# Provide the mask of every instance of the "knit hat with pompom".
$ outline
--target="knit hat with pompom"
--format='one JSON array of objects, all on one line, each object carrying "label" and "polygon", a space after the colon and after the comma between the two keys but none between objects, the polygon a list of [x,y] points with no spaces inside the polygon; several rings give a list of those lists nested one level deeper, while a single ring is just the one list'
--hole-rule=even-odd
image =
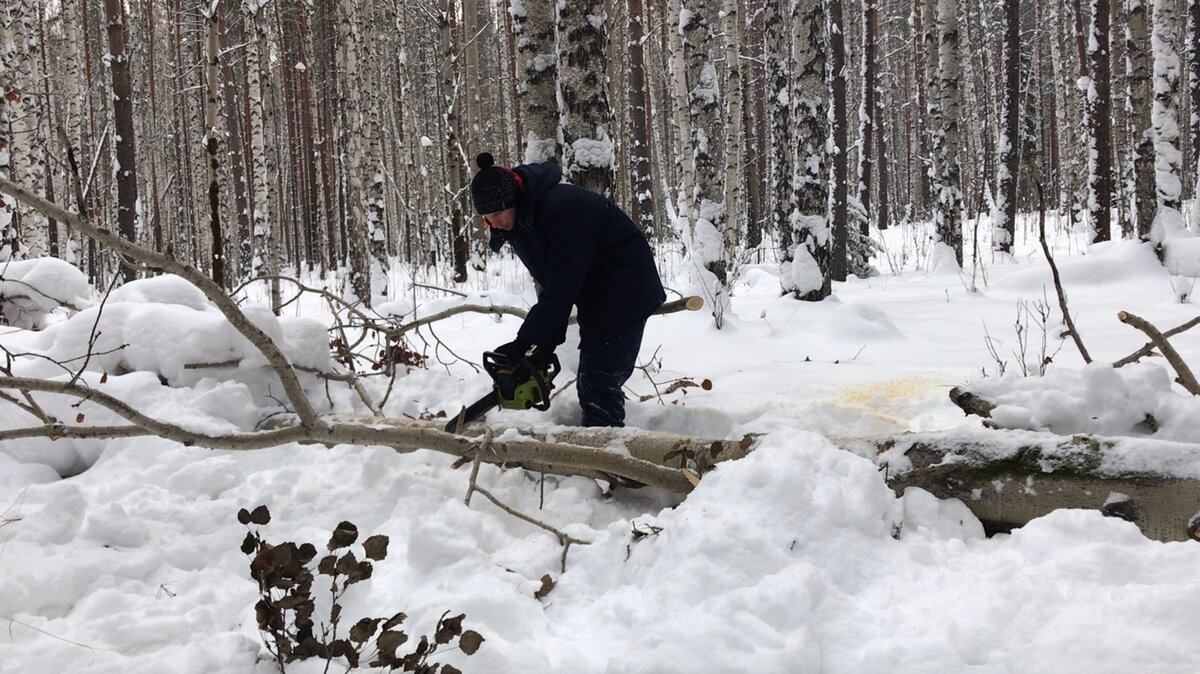
[{"label": "knit hat with pompom", "polygon": [[496,165],[492,154],[484,152],[478,155],[475,162],[480,169],[471,182],[470,189],[473,205],[477,214],[482,215],[502,211],[516,206],[520,195],[520,178],[510,169]]}]

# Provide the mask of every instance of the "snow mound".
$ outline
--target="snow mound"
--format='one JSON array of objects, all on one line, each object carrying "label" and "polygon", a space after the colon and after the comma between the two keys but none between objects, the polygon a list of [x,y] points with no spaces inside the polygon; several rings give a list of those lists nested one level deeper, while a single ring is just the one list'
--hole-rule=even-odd
[{"label": "snow mound", "polygon": [[[1112,241],[1091,245],[1086,256],[1056,256],[1055,262],[1059,269],[1063,284],[1069,290],[1084,287],[1108,287],[1142,281],[1157,281],[1165,278],[1167,273],[1155,255],[1152,244],[1130,241]],[[1049,287],[1053,296],[1053,279],[1048,266],[1038,265],[1028,268],[1014,271],[996,282],[995,287],[1015,292],[1026,291],[1037,291]]]},{"label": "snow mound", "polygon": [[1079,370],[1054,369],[1041,378],[1012,375],[973,382],[967,387],[974,393],[996,404],[991,420],[1002,428],[1044,431],[1060,434],[1088,433],[1102,435],[1154,435],[1157,439],[1193,442],[1200,436],[1200,398],[1174,393],[1170,374],[1160,365],[1149,363],[1135,363],[1116,370],[1110,364],[1092,363]]},{"label": "snow mound", "polygon": [[7,262],[0,266],[0,308],[7,323],[14,326],[29,329],[37,329],[45,326],[47,315],[61,306],[76,311],[91,307],[91,289],[85,275],[72,265],[56,258],[35,258],[24,260]]},{"label": "snow mound", "polygon": [[1165,243],[1165,258],[1162,264],[1171,274],[1195,279],[1200,276],[1200,237],[1182,237],[1171,239]]},{"label": "snow mound", "polygon": [[902,333],[885,311],[874,306],[861,303],[851,303],[838,306],[826,324],[826,329],[832,334],[849,340],[858,339],[872,339],[901,337]]},{"label": "snow mound", "polygon": [[106,304],[127,303],[141,304],[151,303],[179,305],[198,311],[207,311],[211,306],[209,301],[197,287],[179,276],[170,275],[159,276],[131,281],[115,289],[107,298]]},{"label": "snow mound", "polygon": [[[114,291],[103,304],[90,307],[61,322],[53,324],[40,333],[8,335],[4,344],[41,355],[47,359],[23,360],[19,368],[24,376],[49,377],[63,374],[64,370],[52,361],[65,364],[73,371],[86,362],[87,371],[121,374],[132,372],[151,372],[171,383],[180,383],[190,366],[230,365],[245,370],[267,366],[266,358],[192,285],[179,277],[164,276],[134,281]],[[330,371],[332,366],[325,326],[314,319],[302,317],[276,317],[267,306],[248,304],[240,308],[247,318],[279,345],[285,356],[295,365]]]}]

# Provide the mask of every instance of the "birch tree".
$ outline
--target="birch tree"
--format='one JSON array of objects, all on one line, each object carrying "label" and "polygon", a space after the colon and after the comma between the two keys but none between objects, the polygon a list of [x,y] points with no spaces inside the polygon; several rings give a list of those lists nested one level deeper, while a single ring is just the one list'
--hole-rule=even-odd
[{"label": "birch tree", "polygon": [[720,0],[688,0],[679,14],[678,30],[682,36],[686,66],[685,79],[688,91],[687,107],[691,134],[689,145],[695,169],[695,183],[684,186],[696,207],[695,217],[688,219],[686,237],[688,255],[693,265],[703,270],[698,274],[713,306],[713,315],[718,328],[722,327],[725,312],[728,308],[728,264],[723,237],[726,225],[725,182],[726,177],[724,121],[720,83],[715,56],[720,54],[714,28]]},{"label": "birch tree", "polygon": [[649,115],[645,61],[643,14],[643,0],[626,0],[628,27],[627,51],[630,67],[630,97],[628,113],[630,117],[630,159],[631,217],[646,236],[652,240],[655,238],[655,227],[654,188],[651,178],[650,138],[648,133]]},{"label": "birch tree", "polygon": [[1147,48],[1150,43],[1146,2],[1142,0],[1127,0],[1126,49],[1128,91],[1127,96],[1127,112],[1131,121],[1130,133],[1132,142],[1133,210],[1136,236],[1141,240],[1148,240],[1156,210],[1155,161],[1154,134],[1151,121],[1152,95],[1152,74],[1150,53]]},{"label": "birch tree", "polygon": [[933,130],[932,153],[933,159],[934,223],[937,239],[953,251],[957,263],[961,266],[963,261],[962,223],[963,217],[963,198],[961,189],[960,128],[959,124],[960,106],[959,90],[960,56],[958,46],[958,0],[937,0],[936,13],[936,33],[938,37],[937,64],[937,85],[938,107],[932,110],[930,119]]},{"label": "birch tree", "polygon": [[357,17],[358,3],[354,0],[340,0],[338,7],[338,33],[340,52],[341,73],[343,146],[345,150],[345,176],[347,212],[346,232],[349,255],[349,273],[350,287],[356,299],[371,306],[371,276],[368,246],[369,242],[367,204],[369,197],[367,191],[371,173],[371,164],[366,152],[368,140],[365,136],[362,69],[363,65],[359,61],[362,48]]},{"label": "birch tree", "polygon": [[795,174],[792,185],[790,224],[792,247],[784,253],[780,275],[782,290],[801,300],[818,301],[831,295],[833,234],[828,219],[829,197],[827,142],[829,136],[826,76],[827,37],[825,31],[826,19],[822,0],[796,0],[792,7],[793,20],[791,37],[795,66],[789,98],[793,104],[791,112]]},{"label": "birch tree", "polygon": [[521,117],[525,131],[524,146],[524,162],[532,163],[561,158],[561,151],[557,139],[559,118],[556,96],[556,84],[558,77],[558,57],[555,45],[555,6],[553,0],[522,0],[509,5],[517,44],[518,58],[523,75],[518,84],[518,97],[521,107]]},{"label": "birch tree", "polygon": [[845,281],[847,277],[847,255],[849,230],[848,171],[847,90],[844,24],[841,0],[825,0],[828,8],[828,21],[826,50],[829,61],[828,71],[831,107],[830,111],[832,152],[831,178],[832,182],[831,191],[832,245],[830,263],[830,273],[833,280]]},{"label": "birch tree", "polygon": [[861,49],[861,65],[862,79],[859,112],[859,126],[860,148],[858,155],[856,198],[863,210],[865,217],[861,223],[860,234],[866,236],[870,234],[871,208],[871,190],[873,174],[876,128],[882,117],[879,113],[880,98],[877,91],[877,66],[879,19],[879,0],[863,0],[863,23]]},{"label": "birch tree", "polygon": [[[777,235],[783,263],[788,264],[794,259],[795,242],[790,215],[792,211],[794,146],[792,140],[791,116],[794,105],[791,79],[792,61],[791,51],[793,23],[787,18],[797,5],[795,0],[767,2],[764,8],[765,44],[765,89],[767,93],[767,113],[768,119],[766,139],[769,150],[767,199],[768,217],[767,229]],[[790,291],[786,284],[783,292]]]},{"label": "birch tree", "polygon": [[1112,102],[1110,68],[1110,15],[1111,9],[1109,0],[1091,0],[1088,47],[1088,54],[1092,74],[1090,88],[1087,93],[1089,134],[1088,211],[1093,243],[1111,239],[1111,212],[1113,205],[1113,191]]},{"label": "birch tree", "polygon": [[250,277],[259,276],[263,271],[267,247],[266,242],[270,235],[271,219],[268,192],[271,183],[266,149],[267,127],[266,118],[269,109],[266,90],[270,85],[270,77],[263,77],[261,53],[267,44],[266,29],[262,16],[262,8],[267,0],[248,0],[241,4],[247,39],[245,45],[245,63],[249,134],[250,174],[251,196],[250,200],[252,235],[248,252],[250,257],[243,266]]},{"label": "birch tree", "polygon": [[[365,217],[365,229],[370,281],[373,293],[386,295],[389,263],[386,215],[384,151],[385,147],[381,96],[381,87],[369,84],[374,80],[382,60],[381,37],[376,28],[385,24],[382,7],[373,1],[359,6],[359,24],[362,28],[360,36],[360,46],[366,58],[360,81],[363,85],[363,126],[365,159],[361,171],[364,188],[363,198]],[[482,258],[477,255],[477,268],[482,268]]]},{"label": "birch tree", "polygon": [[1185,37],[1188,65],[1188,85],[1190,109],[1190,129],[1192,154],[1195,164],[1193,178],[1193,197],[1190,221],[1192,230],[1200,234],[1200,0],[1187,0],[1188,14]]},{"label": "birch tree", "polygon": [[[40,71],[36,58],[40,49],[37,28],[40,3],[30,0],[13,0],[0,10],[0,79],[3,83],[3,100],[0,104],[0,124],[5,127],[0,135],[0,171],[6,172],[17,184],[44,195],[45,163],[39,129],[44,112],[39,84]],[[46,217],[32,210],[7,201],[0,209],[0,261],[22,256],[32,247],[31,253],[40,255],[38,241],[46,226]]]},{"label": "birch tree", "polygon": [[1182,188],[1180,179],[1182,156],[1179,147],[1179,131],[1174,100],[1176,95],[1180,73],[1180,61],[1172,43],[1178,20],[1175,3],[1170,0],[1154,0],[1151,45],[1153,56],[1153,77],[1154,101],[1152,107],[1152,125],[1154,136],[1157,206],[1157,212],[1151,228],[1150,238],[1161,250],[1164,242],[1182,232],[1181,195]]},{"label": "birch tree", "polygon": [[439,0],[439,25],[441,53],[444,63],[441,68],[442,104],[443,159],[446,180],[444,194],[450,202],[448,229],[451,241],[454,280],[461,283],[466,280],[469,253],[467,237],[467,226],[463,205],[464,188],[467,182],[465,163],[459,144],[460,109],[459,94],[461,87],[461,79],[454,64],[459,51],[455,39],[456,32],[451,29],[452,3],[448,0]]},{"label": "birch tree", "polygon": [[742,49],[743,17],[741,0],[723,0],[723,8],[721,12],[724,38],[724,108],[724,156],[723,201],[726,214],[722,235],[723,257],[726,262],[726,273],[730,278],[737,272],[734,268],[742,225],[742,218],[745,189],[743,168],[746,164],[744,114]]},{"label": "birch tree", "polygon": [[615,155],[611,133],[611,113],[606,85],[607,19],[604,0],[581,0],[577,2],[557,3],[556,30],[559,57],[558,98],[560,105],[560,126],[563,143],[564,174],[570,182],[611,197],[615,182]]},{"label": "birch tree", "polygon": [[220,141],[222,136],[219,117],[220,106],[219,61],[219,34],[218,15],[220,0],[210,0],[201,10],[205,22],[206,40],[205,62],[204,133],[202,141],[207,158],[208,176],[207,198],[209,231],[211,238],[211,276],[217,285],[226,287],[225,264],[226,260],[224,235],[222,230],[221,213],[222,206],[220,189],[222,178]]},{"label": "birch tree", "polygon": [[1005,82],[1003,104],[1004,123],[1002,127],[998,144],[997,183],[997,193],[993,223],[993,243],[995,250],[1010,255],[1015,237],[1015,219],[1017,208],[1017,176],[1019,157],[1016,146],[1020,128],[1019,122],[1020,116],[1019,58],[1020,52],[1020,0],[1004,0],[1005,28]]}]

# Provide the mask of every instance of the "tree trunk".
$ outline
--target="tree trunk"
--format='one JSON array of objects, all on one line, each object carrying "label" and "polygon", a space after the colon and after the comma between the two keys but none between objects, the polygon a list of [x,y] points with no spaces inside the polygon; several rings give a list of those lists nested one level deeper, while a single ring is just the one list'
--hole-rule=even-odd
[{"label": "tree trunk", "polygon": [[[250,245],[252,240],[250,210],[248,201],[246,171],[248,167],[244,145],[242,103],[239,99],[232,59],[225,57],[222,70],[222,89],[235,201],[235,211],[237,222],[236,239],[228,248],[231,255],[231,278],[245,278],[249,269],[251,252]],[[222,53],[228,51],[233,44],[244,45],[246,37],[237,18],[236,12],[227,2],[223,2],[219,11],[221,48]],[[230,24],[238,26],[240,31],[231,38],[230,33],[232,29]]]},{"label": "tree trunk", "polygon": [[725,35],[724,56],[725,65],[724,92],[724,144],[725,148],[723,178],[725,222],[721,230],[724,282],[727,287],[731,285],[735,274],[739,241],[743,221],[745,148],[746,140],[744,131],[743,68],[741,57],[743,46],[743,14],[741,8],[741,0],[723,0],[723,31]]},{"label": "tree trunk", "polygon": [[785,258],[781,266],[781,284],[784,292],[805,301],[820,301],[831,294],[833,239],[829,219],[829,181],[827,144],[830,134],[827,110],[826,61],[828,46],[823,0],[799,0],[794,7],[791,40],[795,58],[790,99],[792,103],[790,114],[796,176],[790,201],[795,209],[789,214],[791,238],[795,243],[790,256]]},{"label": "tree trunk", "polygon": [[1110,68],[1110,0],[1092,0],[1089,44],[1089,56],[1092,74],[1091,90],[1086,97],[1091,104],[1088,116],[1090,130],[1091,160],[1089,174],[1089,219],[1092,229],[1092,242],[1108,241],[1111,237],[1111,211],[1113,204],[1113,191],[1112,102]]},{"label": "tree trunk", "polygon": [[454,280],[459,283],[466,282],[469,251],[467,236],[467,224],[463,210],[463,196],[465,182],[465,167],[459,146],[460,104],[459,99],[461,80],[457,75],[457,68],[453,67],[455,56],[459,51],[454,39],[455,32],[452,28],[451,0],[439,0],[439,26],[441,30],[441,51],[444,59],[442,87],[443,104],[442,108],[444,163],[446,183],[446,196],[450,202],[449,223]]},{"label": "tree trunk", "polygon": [[711,295],[714,318],[719,329],[722,325],[725,312],[728,308],[728,276],[722,241],[726,215],[724,179],[725,175],[725,141],[720,82],[713,53],[719,53],[713,23],[718,12],[712,0],[688,0],[680,13],[679,31],[682,36],[686,66],[685,80],[688,92],[688,112],[691,137],[688,144],[695,169],[695,182],[683,186],[696,202],[696,217],[688,219],[688,230],[683,233],[690,258],[711,275],[700,279]]},{"label": "tree trunk", "polygon": [[1193,175],[1193,200],[1190,220],[1192,230],[1200,234],[1200,0],[1187,0],[1188,16],[1185,41],[1188,58],[1188,92],[1189,90],[1191,148],[1195,171]]},{"label": "tree trunk", "polygon": [[[126,44],[123,8],[121,0],[104,0],[109,50],[109,61],[111,75],[116,135],[116,177],[118,200],[118,229],[120,236],[131,242],[137,242],[137,214],[138,194],[135,137],[134,133],[132,91]],[[128,282],[136,278],[135,268],[124,262],[121,268],[124,281]]]},{"label": "tree trunk", "polygon": [[1153,23],[1151,41],[1153,55],[1154,99],[1152,110],[1152,126],[1154,135],[1157,200],[1157,212],[1151,228],[1150,240],[1161,248],[1167,239],[1179,233],[1183,227],[1181,208],[1181,158],[1175,98],[1177,93],[1180,63],[1172,42],[1177,26],[1175,3],[1170,0],[1155,0],[1152,15]]},{"label": "tree trunk", "polygon": [[880,101],[878,100],[877,83],[878,26],[879,0],[863,0],[863,27],[861,68],[862,76],[861,98],[859,112],[859,128],[860,148],[857,173],[858,177],[857,198],[862,207],[865,216],[860,225],[860,234],[865,237],[870,235],[872,174],[875,161],[873,144],[877,133],[876,128],[882,120]]},{"label": "tree trunk", "polygon": [[[243,268],[250,278],[262,275],[269,252],[268,242],[274,228],[271,217],[269,193],[270,177],[266,140],[268,127],[266,117],[270,109],[267,104],[268,94],[265,90],[271,86],[271,78],[263,76],[263,67],[261,55],[267,46],[266,27],[261,15],[261,5],[246,3],[242,5],[246,39],[245,54],[246,88],[248,92],[249,121],[250,135],[249,141],[251,194],[250,205],[250,215],[252,226],[252,240],[243,245],[248,257],[243,263]],[[277,298],[273,296],[272,306],[277,308]]]},{"label": "tree trunk", "polygon": [[960,58],[958,44],[958,0],[937,0],[938,69],[937,82],[939,106],[931,117],[935,134],[933,141],[934,177],[934,191],[937,196],[934,221],[938,241],[951,248],[960,267],[963,262],[963,200],[961,188],[961,151],[959,86],[960,82]]},{"label": "tree trunk", "polygon": [[1137,238],[1144,241],[1148,240],[1156,209],[1154,134],[1151,121],[1152,93],[1152,78],[1151,59],[1147,48],[1150,42],[1148,27],[1147,7],[1143,0],[1128,0],[1127,29],[1127,52],[1129,91],[1128,96],[1130,112],[1134,183],[1134,215]]},{"label": "tree trunk", "polygon": [[557,4],[556,30],[559,49],[558,98],[560,105],[560,124],[564,156],[564,175],[570,181],[592,191],[611,197],[615,180],[615,151],[611,135],[612,113],[608,103],[606,49],[608,40],[603,0],[580,0],[573,2]]},{"label": "tree trunk", "polygon": [[847,277],[847,254],[849,230],[848,189],[848,156],[846,56],[842,0],[827,0],[829,26],[827,47],[830,64],[829,70],[831,95],[831,138],[833,147],[832,166],[831,212],[832,220],[832,247],[830,255],[830,275],[833,280],[845,281]]},{"label": "tree trunk", "polygon": [[649,123],[645,73],[643,15],[642,0],[627,0],[628,24],[629,36],[626,50],[630,67],[629,87],[630,145],[630,187],[632,195],[630,216],[649,240],[656,240],[654,209],[654,192],[651,176],[651,163],[649,139],[647,129]]},{"label": "tree trunk", "polygon": [[222,230],[220,184],[221,173],[220,154],[220,140],[221,136],[219,112],[220,108],[219,57],[220,51],[219,0],[212,0],[211,4],[202,10],[206,26],[206,53],[204,115],[205,128],[204,143],[208,169],[208,187],[207,191],[209,231],[211,236],[211,275],[215,284],[228,288],[225,273],[225,242]]},{"label": "tree trunk", "polygon": [[1020,50],[1020,0],[1005,0],[1005,82],[1003,110],[1005,117],[999,148],[996,218],[994,223],[993,244],[996,250],[1010,255],[1015,237],[1015,220],[1017,209],[1017,181],[1020,155],[1017,150],[1021,104],[1019,80]]},{"label": "tree trunk", "polygon": [[1154,453],[1154,441],[1142,441],[1140,445],[1082,435],[1067,438],[1046,434],[1025,434],[1014,440],[993,431],[980,431],[974,436],[950,443],[928,434],[872,440],[872,446],[888,445],[887,457],[901,458],[902,468],[892,471],[886,458],[883,467],[888,483],[899,495],[911,487],[919,487],[942,499],[959,498],[983,523],[986,530],[1004,532],[1062,508],[1099,510],[1102,514],[1134,522],[1150,540],[1188,541],[1188,525],[1200,494],[1200,481],[1172,476],[1107,470],[1102,467],[1106,454]]}]

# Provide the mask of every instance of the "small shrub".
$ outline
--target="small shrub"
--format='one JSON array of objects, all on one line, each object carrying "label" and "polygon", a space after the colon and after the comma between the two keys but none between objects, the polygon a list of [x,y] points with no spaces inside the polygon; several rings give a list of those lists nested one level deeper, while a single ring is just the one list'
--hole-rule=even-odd
[{"label": "small shrub", "polygon": [[[341,599],[349,587],[372,576],[373,563],[386,558],[389,538],[382,535],[371,536],[360,543],[361,560],[352,548],[359,538],[358,528],[350,522],[341,522],[333,531],[327,546],[328,553],[320,558],[314,545],[289,542],[270,544],[253,528],[248,533],[240,548],[250,559],[250,576],[258,585],[260,597],[255,606],[256,620],[269,650],[282,673],[289,662],[314,658],[345,661],[346,670],[367,666],[420,674],[461,674],[454,666],[429,662],[443,647],[458,648],[468,656],[476,653],[485,638],[475,631],[462,629],[465,614],[448,617],[450,612],[443,613],[432,637],[421,635],[414,649],[405,653],[399,649],[411,640],[401,626],[408,616],[401,611],[388,618],[363,618],[354,623],[343,636],[338,633],[343,623]],[[328,618],[318,626],[314,619],[316,608],[312,588],[317,575],[329,578],[332,601]],[[240,509],[237,520],[247,526],[269,524],[270,514],[264,504],[251,511]]]}]

